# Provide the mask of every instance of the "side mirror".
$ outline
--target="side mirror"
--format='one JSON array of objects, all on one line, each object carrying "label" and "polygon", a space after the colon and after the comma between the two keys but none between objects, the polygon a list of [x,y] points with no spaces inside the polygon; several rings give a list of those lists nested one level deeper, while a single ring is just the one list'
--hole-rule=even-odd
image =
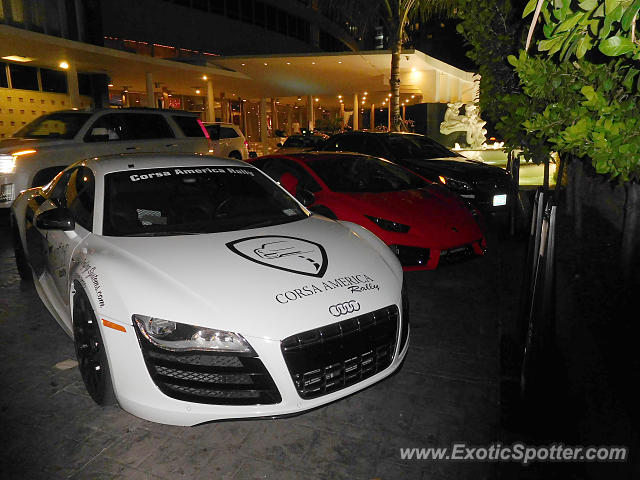
[{"label": "side mirror", "polygon": [[37,228],[49,230],[56,230],[69,231],[75,229],[75,223],[72,212],[66,208],[53,208],[55,209],[48,210],[41,213],[36,217],[35,222]]},{"label": "side mirror", "polygon": [[310,206],[311,205],[315,202],[315,197],[314,193],[308,190],[301,190],[296,196],[296,198],[306,207]]}]

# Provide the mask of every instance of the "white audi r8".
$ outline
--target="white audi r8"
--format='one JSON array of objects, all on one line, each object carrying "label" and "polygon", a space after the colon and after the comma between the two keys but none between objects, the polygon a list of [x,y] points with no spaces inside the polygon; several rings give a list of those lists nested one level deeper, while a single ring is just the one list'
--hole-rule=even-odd
[{"label": "white audi r8", "polygon": [[146,420],[175,425],[191,425],[219,419],[277,416],[302,412],[354,393],[386,377],[398,369],[407,351],[409,332],[408,308],[400,263],[389,248],[366,229],[351,223],[334,221],[311,213],[268,177],[245,162],[192,155],[137,154],[95,158],[71,165],[46,186],[24,191],[11,206],[16,259],[21,277],[33,280],[41,300],[67,334],[74,339],[79,368],[89,394],[99,404],[118,402],[123,409]]}]

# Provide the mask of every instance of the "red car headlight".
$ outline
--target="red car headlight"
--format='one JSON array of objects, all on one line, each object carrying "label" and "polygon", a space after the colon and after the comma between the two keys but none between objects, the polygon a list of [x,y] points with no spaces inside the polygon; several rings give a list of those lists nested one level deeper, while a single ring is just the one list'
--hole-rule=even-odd
[{"label": "red car headlight", "polygon": [[402,233],[406,233],[410,230],[410,226],[392,221],[376,217],[365,215],[365,217],[377,224],[380,227],[385,230],[395,232]]}]

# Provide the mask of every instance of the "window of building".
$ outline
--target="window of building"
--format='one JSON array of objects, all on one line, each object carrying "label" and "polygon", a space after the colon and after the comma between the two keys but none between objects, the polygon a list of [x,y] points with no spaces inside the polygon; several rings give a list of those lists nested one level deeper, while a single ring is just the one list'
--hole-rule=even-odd
[{"label": "window of building", "polygon": [[37,68],[21,65],[11,64],[9,67],[12,87],[16,89],[35,90],[39,90],[37,74]]},{"label": "window of building", "polygon": [[241,6],[242,22],[253,23],[253,0],[241,0]]},{"label": "window of building", "polygon": [[266,15],[266,27],[271,30],[277,30],[277,9],[270,5],[265,5]]},{"label": "window of building", "polygon": [[9,0],[8,4],[9,3],[12,21],[15,23],[24,23],[24,11],[23,0]]},{"label": "window of building", "polygon": [[288,17],[287,13],[281,10],[278,10],[278,32],[285,35],[287,34],[287,17]]},{"label": "window of building", "polygon": [[41,68],[40,70],[41,74],[42,91],[46,92],[63,93],[67,93],[67,88],[66,73],[62,71],[53,70]]},{"label": "window of building", "polygon": [[78,79],[79,95],[93,96],[92,79],[91,74],[82,73],[78,73]]},{"label": "window of building", "polygon": [[254,21],[256,25],[264,27],[265,25],[265,4],[260,1],[254,1]]},{"label": "window of building", "polygon": [[196,9],[204,11],[209,11],[209,1],[207,0],[192,0],[192,5],[194,9]]},{"label": "window of building", "polygon": [[210,11],[217,14],[224,15],[225,9],[225,0],[210,0],[209,4],[210,6]]},{"label": "window of building", "polygon": [[6,64],[0,62],[0,87],[8,88],[8,81],[6,73]]},{"label": "window of building", "polygon": [[238,19],[240,15],[239,6],[239,0],[226,0],[226,16],[232,19]]}]

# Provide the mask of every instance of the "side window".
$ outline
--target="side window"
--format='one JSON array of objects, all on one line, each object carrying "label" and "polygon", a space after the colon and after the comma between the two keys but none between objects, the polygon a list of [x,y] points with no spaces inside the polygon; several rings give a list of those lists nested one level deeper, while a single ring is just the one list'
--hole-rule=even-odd
[{"label": "side window", "polygon": [[95,194],[95,181],[93,173],[89,168],[83,167],[79,167],[74,170],[69,179],[65,193],[65,202],[67,207],[72,211],[75,222],[91,232],[93,223],[93,214]]},{"label": "side window", "polygon": [[106,114],[97,119],[86,134],[84,140],[86,142],[100,142],[124,140],[128,139],[128,134],[123,114]]},{"label": "side window", "polygon": [[338,140],[338,150],[345,151],[364,153],[363,150],[365,137],[360,135],[345,135]]},{"label": "side window", "polygon": [[95,179],[92,171],[85,167],[80,166],[66,171],[58,178],[56,183],[52,190],[49,198],[59,207],[68,208],[72,211],[75,222],[88,230],[92,229],[95,192]]},{"label": "side window", "polygon": [[128,113],[123,115],[125,118],[128,135],[128,139],[133,140],[149,139],[174,138],[175,136],[166,120],[162,115],[156,114],[138,114]]},{"label": "side window", "polygon": [[182,115],[172,115],[172,118],[176,123],[182,132],[185,137],[205,137],[204,132],[200,122],[199,123],[198,118],[190,116]]},{"label": "side window", "polygon": [[210,140],[218,140],[221,138],[220,125],[206,125],[205,127],[207,131],[209,134]]},{"label": "side window", "polygon": [[321,187],[305,169],[293,161],[281,159],[272,159],[272,160],[263,164],[262,170],[274,180],[282,184],[282,178],[285,173],[296,178],[296,193],[304,189],[314,193],[320,191]]},{"label": "side window", "polygon": [[238,136],[237,132],[232,128],[226,127],[221,127],[220,130],[220,138],[237,138]]}]

